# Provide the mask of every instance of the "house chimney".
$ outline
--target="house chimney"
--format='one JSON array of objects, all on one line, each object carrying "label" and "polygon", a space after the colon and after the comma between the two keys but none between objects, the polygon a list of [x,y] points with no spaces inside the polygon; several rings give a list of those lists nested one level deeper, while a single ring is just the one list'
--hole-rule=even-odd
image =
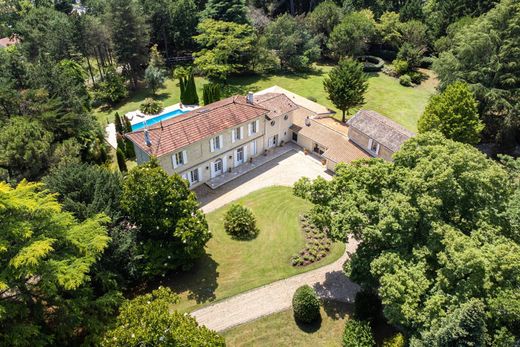
[{"label": "house chimney", "polygon": [[144,138],[145,142],[148,147],[151,147],[152,144],[149,133],[147,129],[145,129],[144,132]]},{"label": "house chimney", "polygon": [[248,92],[246,98],[247,103],[252,104],[253,104],[254,97],[253,92]]},{"label": "house chimney", "polygon": [[311,124],[311,122],[309,116],[307,116],[305,120],[305,124],[306,126],[310,126]]}]

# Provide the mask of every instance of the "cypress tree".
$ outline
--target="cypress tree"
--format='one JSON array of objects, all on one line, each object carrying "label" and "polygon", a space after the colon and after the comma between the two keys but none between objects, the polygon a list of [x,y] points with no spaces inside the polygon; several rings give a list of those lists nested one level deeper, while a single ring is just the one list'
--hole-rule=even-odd
[{"label": "cypress tree", "polygon": [[182,76],[180,77],[179,77],[180,95],[180,99],[183,104],[186,104],[186,81],[184,77]]},{"label": "cypress tree", "polygon": [[135,152],[133,143],[130,140],[126,139],[125,138],[126,147],[125,145],[126,151],[126,155],[128,159],[135,159]]},{"label": "cypress tree", "polygon": [[125,155],[121,148],[118,148],[116,152],[117,161],[119,169],[122,172],[127,172],[126,160]]},{"label": "cypress tree", "polygon": [[199,100],[196,88],[196,86],[193,73],[190,73],[188,81],[188,86],[190,98],[190,103],[188,104],[194,105],[199,103]]},{"label": "cypress tree", "polygon": [[215,83],[208,83],[203,86],[203,100],[205,105],[218,101],[221,97],[221,94],[220,85]]},{"label": "cypress tree", "polygon": [[123,117],[124,121],[124,125],[125,133],[129,133],[132,132],[132,128],[130,120],[125,116]]},{"label": "cypress tree", "polygon": [[124,132],[124,128],[122,122],[121,117],[120,117],[118,112],[116,112],[115,115],[115,128],[117,133],[122,133]]},{"label": "cypress tree", "polygon": [[121,134],[122,133],[118,133],[116,136],[117,142],[117,149],[120,149],[124,152],[122,153],[126,153],[126,145],[125,140]]}]

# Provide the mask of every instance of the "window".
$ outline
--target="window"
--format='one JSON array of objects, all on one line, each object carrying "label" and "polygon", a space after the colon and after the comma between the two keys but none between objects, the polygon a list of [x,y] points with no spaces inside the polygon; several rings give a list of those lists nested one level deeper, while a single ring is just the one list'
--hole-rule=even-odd
[{"label": "window", "polygon": [[242,127],[239,127],[232,130],[232,142],[234,142],[243,138],[243,134]]},{"label": "window", "polygon": [[292,134],[292,140],[296,142],[298,141],[298,133],[294,132]]},{"label": "window", "polygon": [[285,115],[284,118],[284,120],[288,120],[288,115]]},{"label": "window", "polygon": [[271,121],[270,125],[271,123],[271,126],[273,126],[275,125],[275,121],[273,121],[275,120]]},{"label": "window", "polygon": [[197,169],[190,171],[189,176],[190,183],[193,184],[199,182],[199,170],[197,167]]},{"label": "window", "polygon": [[259,126],[259,120],[256,120],[248,125],[249,135],[250,136],[257,133]]},{"label": "window", "polygon": [[380,146],[379,143],[371,139],[369,139],[368,147],[371,152],[377,155],[379,151]]},{"label": "window", "polygon": [[173,167],[175,168],[185,165],[187,162],[187,155],[186,151],[182,151],[174,154],[172,160],[173,158]]},{"label": "window", "polygon": [[213,151],[222,149],[223,145],[223,137],[224,136],[220,135],[211,139],[210,140],[210,152],[214,152]]}]

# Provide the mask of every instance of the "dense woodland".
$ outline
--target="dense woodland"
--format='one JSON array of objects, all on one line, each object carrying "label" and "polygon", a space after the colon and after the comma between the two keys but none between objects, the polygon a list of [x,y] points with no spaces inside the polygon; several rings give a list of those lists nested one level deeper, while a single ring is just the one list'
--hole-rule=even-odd
[{"label": "dense woodland", "polygon": [[[131,157],[131,148],[118,155],[123,173],[110,169],[111,154],[104,140],[104,126],[93,116],[93,107],[112,107],[140,87],[155,92],[169,75],[190,84],[196,74],[211,80],[203,100],[207,103],[220,97],[219,87],[232,75],[281,73],[294,74],[311,71],[316,61],[336,65],[325,87],[331,99],[342,111],[362,103],[366,80],[357,61],[366,54],[384,59],[404,83],[421,83],[421,68],[431,68],[439,76],[439,94],[432,98],[419,122],[420,135],[406,144],[393,163],[374,161],[341,168],[331,183],[301,181],[294,190],[314,203],[313,216],[315,223],[327,229],[331,237],[343,240],[351,234],[363,241],[345,271],[383,306],[383,318],[403,332],[411,346],[510,346],[520,338],[520,198],[518,161],[504,155],[490,159],[471,146],[490,143],[494,153],[516,154],[520,136],[520,0],[84,0],[79,7],[72,0],[7,0],[0,2],[0,37],[15,37],[21,43],[0,50],[0,286],[0,345],[18,346],[77,345],[224,345],[223,339],[180,313],[169,315],[166,302],[175,302],[176,296],[164,287],[129,300],[131,290],[177,271],[188,271],[210,238],[207,222],[186,182],[177,175],[169,176],[154,161],[126,172],[124,156]],[[340,92],[345,89],[358,91],[347,98]],[[166,329],[170,334],[149,333],[155,329]],[[135,326],[135,336],[129,336],[127,326]],[[127,124],[117,124],[124,133]]]}]

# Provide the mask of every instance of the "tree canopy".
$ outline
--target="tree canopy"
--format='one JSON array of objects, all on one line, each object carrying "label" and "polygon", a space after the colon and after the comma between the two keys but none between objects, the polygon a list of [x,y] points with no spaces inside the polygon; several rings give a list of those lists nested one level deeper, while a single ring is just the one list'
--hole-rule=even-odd
[{"label": "tree canopy", "polygon": [[[520,282],[520,247],[517,230],[506,212],[514,192],[518,190],[518,171],[508,171],[472,147],[445,138],[439,133],[427,133],[412,138],[395,154],[393,163],[380,160],[361,161],[350,165],[340,165],[336,170],[336,175],[331,182],[320,180],[313,184],[301,179],[295,186],[296,193],[316,203],[312,215],[315,222],[327,228],[332,237],[344,240],[349,236],[355,236],[360,242],[356,252],[345,265],[347,275],[363,287],[376,290],[384,303],[384,314],[390,323],[400,325],[411,336],[413,346],[477,345],[482,341],[495,341],[519,337],[518,325],[520,316],[514,307],[518,307],[519,297],[514,293]],[[506,301],[510,302],[507,319],[500,310]]]},{"label": "tree canopy", "polygon": [[479,103],[479,111],[486,125],[484,136],[505,146],[511,146],[517,136],[520,125],[519,109],[520,91],[520,66],[516,63],[520,58],[520,40],[518,40],[518,28],[520,24],[520,3],[515,0],[503,0],[492,10],[466,25],[461,26],[453,36],[448,49],[440,53],[439,58],[434,61],[433,68],[438,75],[441,82],[440,86],[442,90],[458,79],[466,82],[474,93]]},{"label": "tree canopy", "polygon": [[172,269],[191,266],[194,260],[203,254],[205,245],[211,236],[204,215],[199,209],[195,194],[189,190],[186,181],[176,174],[169,176],[158,164],[155,159],[148,163],[137,167],[129,171],[124,181],[121,205],[132,221],[140,227],[138,238],[142,252],[145,256],[144,271],[149,276],[161,275]]},{"label": "tree canopy", "polygon": [[252,27],[247,24],[241,24],[208,19],[201,22],[198,27],[200,34],[194,37],[195,41],[201,46],[201,50],[193,54],[195,58],[194,64],[201,70],[201,72],[211,79],[220,80],[225,80],[230,74],[247,70],[251,58],[254,51],[254,44],[256,36]]},{"label": "tree canopy", "polygon": [[317,39],[307,30],[302,22],[288,14],[284,14],[276,19],[267,26],[265,34],[266,42],[268,48],[275,51],[280,61],[282,69],[298,71],[303,71],[309,69],[312,64],[319,58],[320,50]]},{"label": "tree canopy", "polygon": [[245,0],[208,0],[205,6],[205,10],[203,11],[202,16],[205,19],[211,19],[219,21],[234,22],[240,24],[248,24],[249,22],[247,9]]},{"label": "tree canopy", "polygon": [[328,94],[328,97],[336,107],[342,111],[342,121],[346,123],[346,113],[350,108],[364,104],[364,94],[368,87],[368,77],[363,71],[363,64],[349,58],[340,61],[338,66],[331,70],[328,77],[326,77],[323,83],[324,87]]},{"label": "tree canopy", "polygon": [[225,346],[224,339],[216,333],[203,326],[199,326],[193,317],[176,311],[170,312],[172,304],[178,303],[179,298],[168,288],[161,287],[149,293],[124,302],[114,325],[101,340],[101,346],[119,346],[123,347],[132,346],[203,346],[212,347]]},{"label": "tree canopy", "polygon": [[63,212],[55,196],[42,189],[42,185],[23,181],[14,188],[0,181],[0,227],[2,231],[0,238],[1,267],[0,276],[0,344],[13,346],[44,345],[52,344],[67,345],[81,337],[80,331],[88,332],[99,331],[118,304],[120,297],[117,292],[110,292],[97,299],[89,286],[89,271],[107,246],[109,239],[104,225],[109,218],[102,215],[97,215],[78,223],[69,212]]},{"label": "tree canopy", "polygon": [[484,127],[483,123],[479,120],[478,105],[474,95],[466,84],[462,82],[457,82],[448,86],[445,91],[440,94],[432,96],[428,103],[424,112],[418,122],[419,131],[422,132],[433,130],[438,130],[447,138],[458,141],[473,144],[477,144],[480,140],[480,133]]},{"label": "tree canopy", "polygon": [[366,52],[369,42],[375,34],[375,23],[372,12],[365,10],[363,11],[350,13],[344,16],[341,22],[335,27],[330,36],[328,47],[335,56],[339,58],[349,56],[357,56]]}]

